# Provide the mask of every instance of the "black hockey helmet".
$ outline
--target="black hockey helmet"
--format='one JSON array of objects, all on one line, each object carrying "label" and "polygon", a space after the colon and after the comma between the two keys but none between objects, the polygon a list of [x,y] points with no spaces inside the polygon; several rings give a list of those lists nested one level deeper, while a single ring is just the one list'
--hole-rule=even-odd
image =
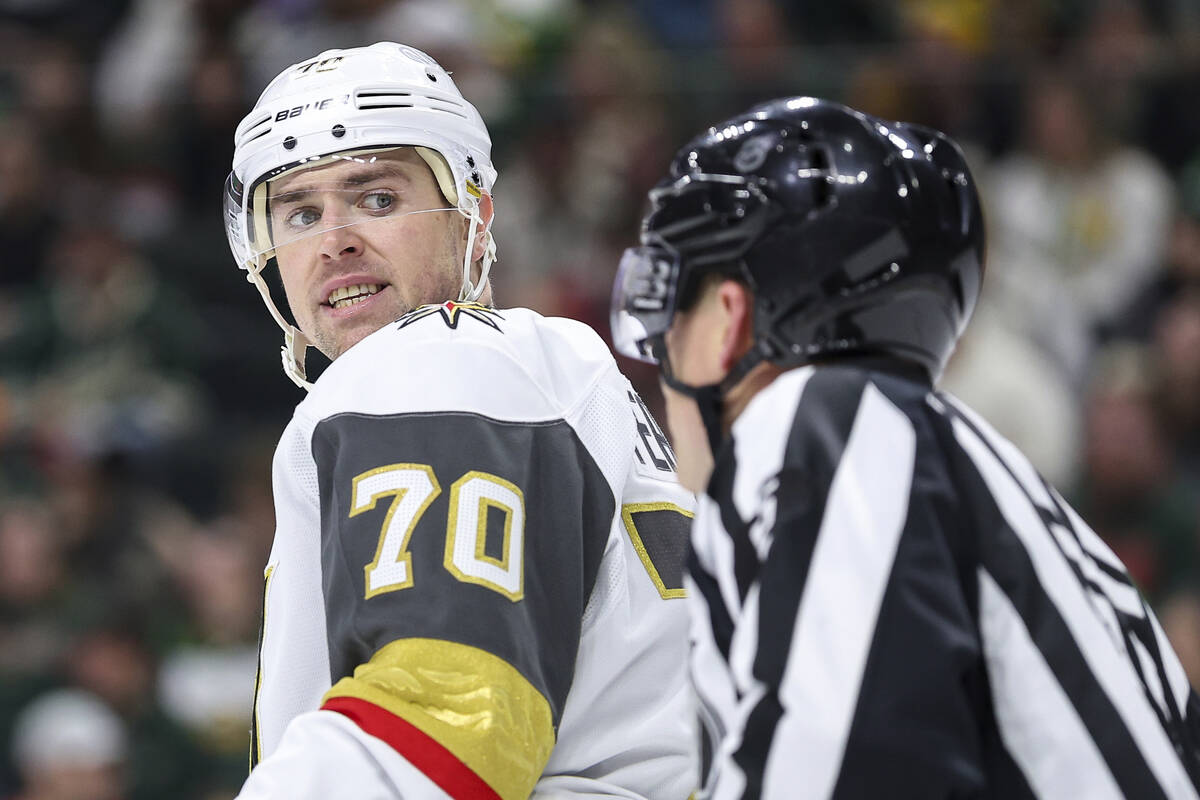
[{"label": "black hockey helmet", "polygon": [[711,128],[678,151],[667,177],[652,190],[639,246],[625,252],[614,289],[612,319],[613,341],[620,353],[661,365],[665,378],[674,385],[662,340],[675,311],[688,309],[704,276],[714,272],[743,280],[754,294],[754,347],[725,381],[729,385],[763,359],[789,367],[840,354],[886,354],[921,364],[935,380],[943,369],[974,308],[983,273],[984,228],[977,190],[960,148],[944,134],[922,126],[878,119],[837,103],[808,97],[773,100]]}]

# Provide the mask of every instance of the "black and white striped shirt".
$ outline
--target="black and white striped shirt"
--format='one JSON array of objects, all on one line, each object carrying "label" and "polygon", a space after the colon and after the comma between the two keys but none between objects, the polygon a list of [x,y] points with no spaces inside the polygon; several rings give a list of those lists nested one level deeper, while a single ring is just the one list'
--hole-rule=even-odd
[{"label": "black and white striped shirt", "polygon": [[1010,443],[958,401],[909,376],[852,366],[820,366],[787,371],[753,399],[734,425],[696,514],[689,589],[694,642],[692,671],[707,731],[705,798],[1087,798],[1196,798],[1200,704],[1160,626],[1112,552]]}]

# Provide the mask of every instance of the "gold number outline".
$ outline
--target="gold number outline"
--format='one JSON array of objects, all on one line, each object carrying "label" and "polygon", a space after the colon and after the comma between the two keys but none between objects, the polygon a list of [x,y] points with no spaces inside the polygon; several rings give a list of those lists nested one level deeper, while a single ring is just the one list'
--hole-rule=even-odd
[{"label": "gold number outline", "polygon": [[[364,567],[364,599],[370,599],[381,594],[410,587],[414,584],[411,554],[408,550],[409,541],[421,517],[441,492],[441,487],[430,465],[411,463],[397,463],[368,470],[355,477],[352,482],[352,489],[350,518],[374,509],[379,498],[391,495],[393,499],[382,525],[378,544],[373,560]],[[402,536],[394,563],[402,563],[405,567],[406,578],[371,590],[371,572],[379,567],[385,544],[393,534],[393,522],[394,516],[410,490],[406,487],[380,491],[370,496],[368,503],[359,507],[358,494],[360,482],[376,475],[394,471],[420,471],[426,474],[430,482],[430,491],[411,514]]]},{"label": "gold number outline", "polygon": [[[513,483],[493,474],[472,469],[453,483],[450,491],[444,560],[444,567],[459,581],[483,586],[499,593],[515,603],[524,598],[524,526],[526,517],[523,491]],[[477,509],[474,554],[475,561],[497,567],[506,573],[510,571],[515,549],[518,561],[517,588],[513,591],[485,577],[465,573],[454,561],[459,512],[464,499],[460,490],[473,480],[482,480],[511,491],[518,499],[520,506],[520,525],[514,537],[514,509],[508,507],[501,502],[489,497],[479,497]],[[501,559],[485,555],[487,517],[488,513],[493,507],[506,513]]]}]

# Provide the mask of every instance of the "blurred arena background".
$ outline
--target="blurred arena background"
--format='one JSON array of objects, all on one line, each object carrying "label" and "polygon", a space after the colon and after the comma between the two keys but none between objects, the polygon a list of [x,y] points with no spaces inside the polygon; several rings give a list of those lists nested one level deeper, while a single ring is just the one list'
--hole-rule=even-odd
[{"label": "blurred arena background", "polygon": [[[811,94],[838,99],[876,114],[940,127],[966,145],[985,196],[990,238],[984,300],[944,381],[1018,443],[1120,554],[1161,616],[1195,686],[1200,679],[1200,14],[1195,0],[493,0],[0,0],[0,796],[30,800],[215,800],[233,797],[245,773],[262,570],[273,532],[269,469],[272,448],[300,394],[278,369],[278,332],[231,259],[220,220],[220,190],[230,167],[233,129],[277,70],[322,50],[393,38],[438,57],[485,116],[493,134],[500,261],[493,274],[499,302],[587,320],[606,337],[608,293],[620,250],[635,239],[644,196],[678,146],[703,126],[772,96]],[[653,408],[660,403],[652,372],[624,363]]]}]

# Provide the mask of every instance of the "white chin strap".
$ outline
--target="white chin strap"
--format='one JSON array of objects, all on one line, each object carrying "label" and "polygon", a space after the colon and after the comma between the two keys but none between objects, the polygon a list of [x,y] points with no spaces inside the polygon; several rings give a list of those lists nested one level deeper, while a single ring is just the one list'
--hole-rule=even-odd
[{"label": "white chin strap", "polygon": [[313,388],[313,384],[306,379],[305,368],[305,363],[307,348],[313,346],[301,330],[289,325],[285,330],[284,344],[281,348],[281,360],[285,374],[298,386],[308,391]]},{"label": "white chin strap", "polygon": [[[313,384],[307,380],[305,370],[306,351],[312,344],[305,334],[282,316],[270,294],[269,288],[261,275],[262,267],[248,269],[247,280],[253,284],[259,292],[272,317],[284,332],[284,344],[281,349],[281,359],[284,372],[298,387],[311,391]],[[262,256],[264,266],[268,257]]]},{"label": "white chin strap", "polygon": [[475,239],[482,221],[476,205],[469,213],[469,224],[466,250],[464,254],[461,290],[457,302],[477,302],[484,292],[487,286],[491,267],[496,257],[496,246],[490,231],[485,231],[486,241],[486,248],[481,259],[481,272],[478,284],[471,282],[471,274],[473,263],[472,257]]}]

